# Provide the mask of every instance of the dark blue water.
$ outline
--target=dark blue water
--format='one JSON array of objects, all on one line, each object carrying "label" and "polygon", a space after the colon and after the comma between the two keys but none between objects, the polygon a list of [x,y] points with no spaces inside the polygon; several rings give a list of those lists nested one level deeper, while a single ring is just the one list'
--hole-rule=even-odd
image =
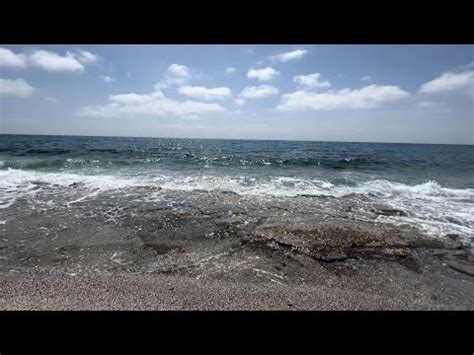
[{"label": "dark blue water", "polygon": [[[83,185],[84,198],[93,198],[100,192],[126,194],[127,189],[139,186],[159,186],[166,190],[226,190],[258,198],[291,198],[297,195],[325,195],[388,206],[405,211],[409,216],[380,217],[380,221],[395,224],[410,224],[432,235],[439,236],[455,232],[469,238],[474,238],[474,146],[318,142],[182,139],[0,135],[0,223],[2,219],[1,212],[20,199],[26,199],[33,205],[39,193],[51,194],[48,203],[53,206],[73,199],[70,186]],[[142,199],[151,199],[153,194],[144,193]]]}]

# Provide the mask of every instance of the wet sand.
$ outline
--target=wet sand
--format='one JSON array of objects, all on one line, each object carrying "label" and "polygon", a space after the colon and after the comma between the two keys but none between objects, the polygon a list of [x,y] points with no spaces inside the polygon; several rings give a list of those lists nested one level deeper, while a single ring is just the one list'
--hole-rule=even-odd
[{"label": "wet sand", "polygon": [[380,219],[405,213],[382,206],[374,206],[363,200],[308,196],[281,199],[275,198],[263,200],[224,192],[179,192],[136,188],[126,193],[105,194],[89,199],[50,204],[51,196],[44,195],[45,205],[32,206],[19,201],[6,210],[6,223],[0,226],[0,309],[164,309],[168,310],[215,309],[304,309],[330,310],[375,309],[474,309],[474,287],[472,243],[457,234],[434,239],[408,226],[380,223]]}]

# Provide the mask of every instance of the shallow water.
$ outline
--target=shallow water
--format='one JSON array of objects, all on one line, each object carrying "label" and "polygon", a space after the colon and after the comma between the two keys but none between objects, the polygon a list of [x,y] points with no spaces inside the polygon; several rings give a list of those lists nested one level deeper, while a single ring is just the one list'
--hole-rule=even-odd
[{"label": "shallow water", "polygon": [[[380,216],[379,222],[400,225],[410,225],[432,236],[439,237],[451,233],[461,234],[463,238],[474,238],[474,146],[316,142],[221,140],[137,138],[0,135],[0,225],[16,217],[7,211],[15,204],[27,202],[30,208],[47,204],[52,206],[91,200],[103,195],[126,194],[131,188],[140,186],[155,187],[171,190],[224,190],[261,199],[290,197],[303,194],[332,196],[386,206],[404,211],[405,216]],[[148,189],[135,199],[146,201],[160,198],[160,194]]]}]

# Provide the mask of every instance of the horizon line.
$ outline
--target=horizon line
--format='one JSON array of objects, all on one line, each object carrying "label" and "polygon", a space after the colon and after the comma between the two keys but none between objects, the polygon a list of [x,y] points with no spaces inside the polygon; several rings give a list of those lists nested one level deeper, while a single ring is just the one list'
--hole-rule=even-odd
[{"label": "horizon line", "polygon": [[183,139],[206,140],[232,140],[255,141],[273,141],[296,142],[312,142],[335,143],[351,143],[374,144],[402,144],[435,145],[451,145],[470,146],[474,146],[474,143],[433,143],[411,142],[397,142],[363,141],[316,140],[298,139],[276,139],[254,138],[214,138],[192,137],[170,137],[148,136],[128,136],[106,135],[92,135],[70,134],[48,134],[26,133],[0,133],[0,135],[12,135],[35,136],[49,136],[72,137],[94,137],[101,138],[99,137],[118,138],[130,138],[161,139]]}]

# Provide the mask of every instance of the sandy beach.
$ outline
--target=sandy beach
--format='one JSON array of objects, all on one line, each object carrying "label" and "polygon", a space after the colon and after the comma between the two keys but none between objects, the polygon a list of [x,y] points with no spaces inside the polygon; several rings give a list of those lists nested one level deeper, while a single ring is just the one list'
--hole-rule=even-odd
[{"label": "sandy beach", "polygon": [[265,281],[255,282],[237,282],[217,280],[203,280],[182,276],[144,275],[119,273],[106,275],[78,276],[59,274],[51,275],[3,274],[1,278],[0,308],[6,310],[473,310],[473,277],[467,277],[436,264],[427,265],[421,275],[397,267],[393,263],[375,262],[357,263],[359,267],[358,276],[333,276],[326,270],[316,270],[315,273],[322,279],[321,283],[277,283]]}]

